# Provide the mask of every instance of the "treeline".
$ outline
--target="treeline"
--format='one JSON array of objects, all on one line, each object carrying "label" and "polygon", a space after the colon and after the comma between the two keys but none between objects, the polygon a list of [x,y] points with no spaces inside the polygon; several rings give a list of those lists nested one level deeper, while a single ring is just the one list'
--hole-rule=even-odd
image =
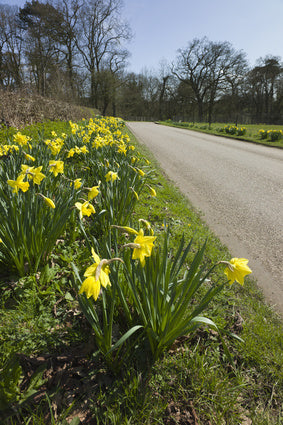
[{"label": "treeline", "polygon": [[206,38],[193,40],[184,48],[178,50],[174,64],[162,63],[158,71],[145,71],[139,74],[127,72],[129,53],[125,47],[131,36],[130,26],[123,18],[122,0],[55,0],[43,1],[34,0],[26,2],[22,9],[15,6],[0,5],[0,89],[24,89],[30,93],[35,92],[43,96],[74,102],[99,109],[103,115],[121,116],[126,119],[169,119],[187,121],[230,122],[283,124],[283,69],[280,57],[270,56],[258,59],[256,66],[250,68],[244,51],[236,51],[229,42],[213,42]]}]

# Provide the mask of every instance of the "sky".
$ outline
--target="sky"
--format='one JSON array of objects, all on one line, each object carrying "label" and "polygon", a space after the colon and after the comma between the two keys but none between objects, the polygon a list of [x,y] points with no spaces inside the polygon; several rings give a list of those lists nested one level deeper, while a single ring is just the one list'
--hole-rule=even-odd
[{"label": "sky", "polygon": [[[164,61],[170,64],[176,60],[178,49],[184,48],[195,38],[201,38],[205,36],[211,41],[230,42],[233,47],[246,53],[250,66],[254,66],[258,58],[268,55],[280,56],[283,61],[283,0],[123,0],[124,6],[121,17],[129,22],[133,35],[133,40],[126,46],[131,53],[127,70],[137,73],[147,70],[157,72]],[[0,0],[0,3],[23,6],[26,0]]]}]

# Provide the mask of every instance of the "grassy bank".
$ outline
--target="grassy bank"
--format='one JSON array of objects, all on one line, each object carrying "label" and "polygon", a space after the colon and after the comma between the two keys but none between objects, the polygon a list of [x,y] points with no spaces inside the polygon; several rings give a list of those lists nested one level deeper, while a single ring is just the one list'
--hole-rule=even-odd
[{"label": "grassy bank", "polygon": [[77,121],[83,118],[87,119],[95,116],[95,115],[100,112],[94,109],[50,98],[45,97],[35,94],[28,93],[24,91],[12,91],[0,89],[0,129],[3,128],[12,127],[11,131],[30,125],[50,121],[68,121],[70,120]]},{"label": "grassy bank", "polygon": [[[281,138],[275,141],[270,140],[270,135],[268,139],[267,131],[283,132],[283,126],[277,125],[256,124],[252,124],[244,125],[238,124],[237,127],[238,129],[245,128],[245,134],[241,135],[234,134],[230,134],[225,131],[225,127],[230,127],[234,128],[236,124],[228,123],[212,123],[210,127],[208,123],[205,123],[173,122],[175,121],[167,120],[169,121],[160,121],[159,124],[170,126],[189,129],[195,131],[236,139],[264,145],[276,147],[283,148],[283,135],[281,135]],[[261,131],[265,132],[266,138],[262,138],[260,134]]]},{"label": "grassy bank", "polygon": [[[40,273],[28,274],[19,279],[15,276],[1,276],[1,311],[0,342],[2,347],[1,360],[1,391],[0,407],[5,425],[32,424],[40,425],[95,424],[193,424],[197,425],[240,424],[274,425],[282,423],[283,389],[283,334],[282,323],[274,311],[264,303],[263,297],[252,278],[245,279],[245,285],[226,285],[224,290],[215,298],[206,312],[206,316],[215,321],[221,330],[223,341],[215,330],[203,326],[189,335],[178,338],[161,359],[154,363],[148,363],[147,352],[135,354],[117,376],[108,368],[93,341],[91,329],[80,310],[72,283],[72,268],[70,263],[74,262],[84,270],[88,260],[84,237],[78,230],[71,239],[69,233],[62,235],[52,253],[47,266]],[[173,250],[184,234],[186,240],[194,237],[192,256],[203,243],[208,238],[204,261],[208,267],[221,260],[230,260],[228,251],[208,228],[186,199],[166,178],[148,150],[138,144],[132,135],[127,131],[131,138],[131,142],[145,159],[150,160],[151,182],[157,193],[157,197],[151,197],[146,190],[142,192],[131,217],[132,227],[141,218],[150,221],[155,235],[162,237],[164,230],[164,219],[170,227],[170,245]],[[43,128],[46,136],[51,130],[71,134],[69,124],[54,122]],[[215,269],[210,277],[211,281],[223,280],[223,270]],[[25,130],[35,137],[36,126]],[[244,343],[232,337],[231,332],[241,338]],[[76,168],[82,168],[83,164],[79,161]],[[231,356],[224,350],[227,345]],[[9,406],[3,402],[10,398]]]}]

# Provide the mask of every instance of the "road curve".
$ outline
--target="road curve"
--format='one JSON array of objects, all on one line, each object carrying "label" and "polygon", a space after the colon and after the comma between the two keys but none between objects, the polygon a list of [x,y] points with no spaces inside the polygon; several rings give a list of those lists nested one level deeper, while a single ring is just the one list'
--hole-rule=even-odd
[{"label": "road curve", "polygon": [[263,146],[187,130],[159,125],[146,122],[128,122],[127,126],[141,143],[148,147],[167,175],[180,189],[188,198],[194,207],[202,211],[204,220],[235,257],[244,257],[249,259],[249,264],[267,300],[279,313],[283,317],[283,209],[283,150]]}]

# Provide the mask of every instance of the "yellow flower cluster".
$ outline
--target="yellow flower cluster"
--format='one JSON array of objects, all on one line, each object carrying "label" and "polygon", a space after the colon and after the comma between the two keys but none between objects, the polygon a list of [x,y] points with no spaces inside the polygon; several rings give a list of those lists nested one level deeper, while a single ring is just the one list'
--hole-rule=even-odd
[{"label": "yellow flower cluster", "polygon": [[19,151],[19,146],[17,145],[11,144],[13,145],[3,145],[1,146],[0,144],[0,156],[4,156],[8,155],[14,151]]},{"label": "yellow flower cluster", "polygon": [[275,141],[279,140],[283,138],[283,132],[281,129],[277,130],[273,130],[273,129],[268,130],[260,129],[258,133],[258,135],[260,138],[261,139],[267,139],[271,141]]},{"label": "yellow flower cluster", "polygon": [[81,147],[75,146],[75,147],[70,149],[68,153],[67,158],[69,158],[74,156],[74,154],[82,154],[80,153],[84,154],[89,153],[89,151],[85,145],[80,148]]}]

